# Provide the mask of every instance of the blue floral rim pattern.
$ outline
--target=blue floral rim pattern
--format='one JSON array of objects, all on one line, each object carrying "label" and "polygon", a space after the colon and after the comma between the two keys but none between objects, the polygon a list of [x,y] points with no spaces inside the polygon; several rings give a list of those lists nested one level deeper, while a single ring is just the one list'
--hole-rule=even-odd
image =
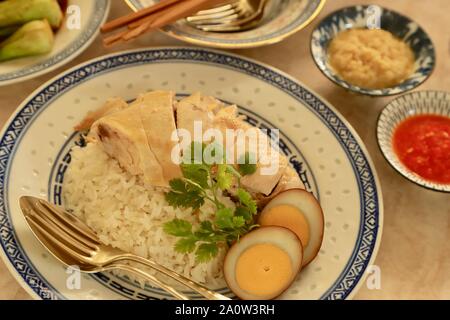
[{"label": "blue floral rim pattern", "polygon": [[99,58],[69,71],[53,80],[32,97],[5,127],[0,143],[0,243],[3,251],[12,266],[31,290],[43,299],[55,299],[62,298],[28,261],[27,256],[19,244],[13,227],[6,195],[8,188],[8,175],[15,148],[29,123],[58,96],[81,83],[105,73],[126,67],[152,63],[168,63],[187,62],[216,65],[244,73],[273,85],[307,106],[332,132],[345,152],[353,168],[360,194],[360,228],[353,252],[344,270],[334,284],[321,298],[333,300],[347,298],[363,276],[377,245],[382,218],[382,207],[381,192],[377,183],[376,175],[370,164],[370,161],[359,139],[351,128],[325,103],[315,94],[281,72],[242,57],[212,50],[188,48],[158,48],[127,52]]},{"label": "blue floral rim pattern", "polygon": [[407,43],[411,48],[416,58],[415,69],[412,75],[402,83],[391,88],[381,89],[371,89],[361,88],[345,81],[336,74],[328,64],[328,46],[331,40],[340,32],[348,29],[359,28],[366,28],[368,17],[368,11],[369,6],[353,6],[337,10],[326,17],[319,23],[312,33],[311,40],[311,53],[316,64],[324,75],[337,84],[349,90],[362,94],[374,96],[387,96],[402,93],[414,89],[425,81],[431,74],[434,69],[436,62],[436,55],[433,43],[425,31],[416,23],[407,17],[391,10],[379,7],[381,10],[380,25],[381,29],[386,30]]},{"label": "blue floral rim pattern", "polygon": [[89,24],[86,29],[71,45],[55,56],[53,56],[46,60],[30,67],[14,72],[4,74],[0,74],[0,85],[2,81],[4,82],[9,81],[34,74],[42,71],[43,70],[59,64],[71,55],[75,54],[88,43],[99,30],[100,25],[102,24],[108,13],[110,4],[108,0],[95,0],[94,5],[93,16]]}]

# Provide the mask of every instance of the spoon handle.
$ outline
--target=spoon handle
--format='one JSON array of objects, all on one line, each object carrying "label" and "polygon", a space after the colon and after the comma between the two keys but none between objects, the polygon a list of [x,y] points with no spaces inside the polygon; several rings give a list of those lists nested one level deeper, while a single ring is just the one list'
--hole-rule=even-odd
[{"label": "spoon handle", "polygon": [[158,271],[189,288],[206,298],[210,300],[229,300],[231,299],[221,294],[208,289],[202,285],[187,278],[151,260],[143,258],[139,256],[131,254],[125,254],[116,258],[114,261],[126,260],[136,262],[141,264],[145,266]]},{"label": "spoon handle", "polygon": [[154,276],[138,268],[131,266],[127,264],[118,262],[114,262],[108,266],[108,269],[118,269],[130,272],[136,275],[144,278],[154,285],[166,291],[172,295],[176,298],[180,300],[189,300],[189,297],[170,286],[164,283],[159,280]]}]

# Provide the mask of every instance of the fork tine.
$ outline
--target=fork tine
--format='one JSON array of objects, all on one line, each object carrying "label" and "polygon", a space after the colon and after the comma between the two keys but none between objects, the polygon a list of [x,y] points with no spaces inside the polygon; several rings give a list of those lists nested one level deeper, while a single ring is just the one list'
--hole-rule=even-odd
[{"label": "fork tine", "polygon": [[235,1],[235,2],[224,5],[219,6],[214,8],[202,10],[196,13],[198,14],[195,15],[204,15],[216,13],[228,10],[238,6],[239,2],[240,1]]},{"label": "fork tine", "polygon": [[194,27],[204,31],[217,32],[226,32],[249,29],[257,25],[264,15],[264,10],[268,0],[259,0],[259,2],[250,2],[247,0],[243,0],[236,2],[233,10],[235,15],[231,19],[229,15],[220,18],[212,15],[203,15],[187,18],[187,22],[191,24]]},{"label": "fork tine", "polygon": [[81,223],[79,219],[71,214],[68,213],[63,210],[55,205],[51,204],[46,201],[39,199],[35,198],[41,206],[45,208],[62,222],[66,226],[73,229],[88,238],[96,244],[101,244],[96,234],[88,227],[83,223]]},{"label": "fork tine", "polygon": [[45,237],[47,241],[51,242],[51,244],[62,249],[73,257],[81,262],[85,262],[87,260],[86,257],[75,251],[70,247],[66,245],[51,234],[38,223],[34,220],[35,216],[29,215],[26,218],[26,219],[35,232],[35,233],[39,234],[43,237]]},{"label": "fork tine", "polygon": [[230,23],[226,24],[207,24],[196,26],[197,27],[202,30],[208,32],[228,32],[232,31],[245,30],[250,28],[257,24],[259,22],[256,22],[252,23],[251,21],[247,23],[242,24],[231,21]]},{"label": "fork tine", "polygon": [[42,214],[44,215],[33,214],[32,217],[35,221],[35,222],[40,223],[41,227],[47,230],[47,232],[52,234],[56,237],[60,238],[60,240],[65,242],[68,245],[73,246],[77,250],[78,250],[84,254],[91,256],[93,252],[99,248],[96,246],[85,243],[78,238],[77,235],[55,223],[52,219],[48,218],[47,212]]},{"label": "fork tine", "polygon": [[93,249],[98,248],[99,242],[93,240],[82,232],[80,231],[73,225],[62,220],[58,214],[50,207],[44,203],[40,202],[38,208],[37,212],[42,213],[50,221],[60,230],[66,233],[77,241],[82,242],[87,246]]},{"label": "fork tine", "polygon": [[233,15],[237,12],[233,9],[232,9],[218,13],[216,13],[205,15],[194,15],[196,16],[187,17],[187,20],[190,22],[202,21],[214,19],[225,18],[231,15]]},{"label": "fork tine", "polygon": [[95,234],[87,227],[80,227],[83,226],[79,220],[73,216],[56,209],[56,206],[46,205],[45,201],[40,199],[28,196],[25,196],[20,198],[19,202],[23,212],[24,212],[25,216],[35,214],[39,216],[43,216],[48,220],[59,227],[59,229],[63,231],[79,242],[83,242],[85,246],[91,247],[92,249],[96,249],[100,244],[99,240]]},{"label": "fork tine", "polygon": [[59,228],[54,223],[47,219],[37,214],[34,214],[29,216],[34,222],[40,226],[42,230],[44,230],[49,234],[56,238],[61,242],[65,243],[68,246],[72,247],[74,251],[78,251],[79,253],[84,255],[91,256],[95,249],[89,247],[84,244],[78,240],[70,236]]},{"label": "fork tine", "polygon": [[242,27],[238,26],[234,26],[220,25],[215,24],[217,25],[202,25],[198,26],[199,29],[204,31],[207,32],[223,32],[240,31]]},{"label": "fork tine", "polygon": [[238,16],[240,15],[234,14],[227,17],[216,19],[205,20],[197,21],[190,21],[190,24],[195,26],[199,28],[204,25],[217,25],[226,24],[236,20],[240,17]]}]

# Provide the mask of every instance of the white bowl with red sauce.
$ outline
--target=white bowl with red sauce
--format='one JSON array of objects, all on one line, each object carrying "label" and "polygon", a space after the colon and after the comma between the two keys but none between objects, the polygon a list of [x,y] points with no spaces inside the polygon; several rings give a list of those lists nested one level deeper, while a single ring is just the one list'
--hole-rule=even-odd
[{"label": "white bowl with red sauce", "polygon": [[419,91],[403,95],[395,99],[384,108],[379,117],[377,128],[377,139],[383,154],[390,164],[405,177],[421,186],[437,191],[450,192],[450,93],[441,91]]}]

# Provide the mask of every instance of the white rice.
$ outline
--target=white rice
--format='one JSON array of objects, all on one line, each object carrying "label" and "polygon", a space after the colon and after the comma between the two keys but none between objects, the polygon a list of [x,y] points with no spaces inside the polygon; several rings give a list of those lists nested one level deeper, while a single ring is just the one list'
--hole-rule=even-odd
[{"label": "white rice", "polygon": [[[164,193],[161,189],[145,187],[138,177],[131,175],[123,170],[116,161],[108,156],[97,143],[89,143],[85,148],[75,147],[72,151],[72,161],[65,175],[64,184],[64,205],[82,219],[96,232],[103,243],[153,260],[179,273],[200,283],[204,283],[213,288],[224,287],[224,282],[222,268],[225,251],[223,248],[217,257],[208,263],[196,263],[194,254],[181,254],[174,251],[173,247],[178,238],[166,234],[163,230],[163,224],[175,218],[185,219],[193,223],[194,229],[199,223],[199,218],[189,210],[175,209],[167,204],[164,197]],[[210,213],[212,209],[206,203],[201,211]]]}]

